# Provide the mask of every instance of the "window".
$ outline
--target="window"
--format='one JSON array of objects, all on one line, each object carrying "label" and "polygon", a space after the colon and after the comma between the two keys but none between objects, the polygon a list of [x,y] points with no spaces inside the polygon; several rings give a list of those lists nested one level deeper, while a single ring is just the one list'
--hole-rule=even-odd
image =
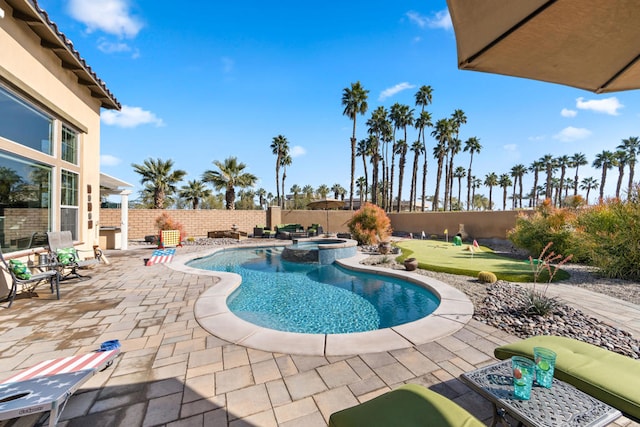
[{"label": "window", "polygon": [[78,191],[79,187],[78,182],[78,175],[72,172],[61,170],[61,231],[69,230],[72,234],[73,239],[77,240],[78,222]]},{"label": "window", "polygon": [[77,166],[78,162],[78,148],[77,139],[78,141],[77,133],[72,130],[63,124],[62,130],[61,153],[61,159]]},{"label": "window", "polygon": [[51,196],[50,198],[52,167],[0,150],[0,242],[3,251],[7,252],[34,247],[42,246],[42,238],[45,231],[50,231],[51,217]]},{"label": "window", "polygon": [[45,115],[21,100],[0,86],[0,136],[12,141],[50,155],[53,153],[53,119]]}]

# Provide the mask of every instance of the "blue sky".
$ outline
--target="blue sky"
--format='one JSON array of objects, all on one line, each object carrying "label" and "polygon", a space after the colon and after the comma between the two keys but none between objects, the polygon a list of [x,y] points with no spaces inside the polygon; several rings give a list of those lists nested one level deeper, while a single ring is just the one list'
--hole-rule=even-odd
[{"label": "blue sky", "polygon": [[[349,189],[351,120],[342,115],[341,91],[357,80],[369,91],[369,113],[358,117],[358,139],[366,137],[365,121],[376,107],[402,103],[414,108],[414,94],[422,84],[433,88],[433,102],[428,108],[435,122],[461,108],[469,121],[461,127],[460,138],[478,137],[484,149],[474,157],[473,175],[483,179],[487,173],[505,174],[518,162],[527,166],[544,155],[584,153],[591,164],[598,152],[615,149],[625,137],[640,136],[640,91],[601,95],[553,84],[457,69],[455,37],[444,1],[389,1],[304,3],[286,0],[269,4],[259,1],[175,3],[145,0],[39,0],[40,5],[124,106],[121,112],[103,111],[101,131],[101,171],[133,184],[136,194],[142,187],[131,165],[149,158],[173,159],[177,168],[187,171],[186,180],[200,179],[205,170],[216,169],[212,162],[234,156],[247,165],[247,170],[260,178],[257,186],[275,194],[275,157],[269,148],[272,138],[282,133],[292,148],[293,163],[287,170],[286,187],[337,183]],[[433,194],[436,162],[430,156],[427,194]],[[608,172],[606,194],[614,194],[617,168]],[[580,176],[600,179],[601,171],[583,166]],[[468,153],[456,155],[456,166],[468,167]],[[502,208],[502,190],[494,188],[494,204]],[[532,174],[524,177],[525,192],[532,186]],[[410,171],[404,184],[408,196]],[[435,141],[427,139],[429,154]],[[363,175],[361,160],[356,175]],[[488,187],[477,191],[488,196]],[[409,133],[410,142],[418,134]],[[598,191],[589,196],[594,202]]]}]

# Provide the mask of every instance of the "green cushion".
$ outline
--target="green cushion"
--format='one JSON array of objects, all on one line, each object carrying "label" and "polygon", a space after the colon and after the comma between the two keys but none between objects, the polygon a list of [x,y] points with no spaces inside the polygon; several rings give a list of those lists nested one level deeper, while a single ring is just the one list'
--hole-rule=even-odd
[{"label": "green cushion", "polygon": [[533,347],[539,346],[548,348],[556,352],[557,356],[554,376],[565,382],[637,419],[640,419],[640,361],[581,341],[569,338],[556,336],[536,336],[521,341],[496,348],[494,352],[496,358],[503,360],[515,355],[523,355],[533,358]]},{"label": "green cushion", "polygon": [[29,269],[22,261],[13,259],[9,261],[10,267],[15,276],[20,279],[27,280],[31,278],[31,273]]},{"label": "green cushion", "polygon": [[406,384],[396,389],[356,406],[342,410],[331,415],[329,421],[329,427],[379,427],[400,426],[405,427],[430,426],[445,427],[449,426],[468,427],[485,427],[485,425],[457,404],[443,396],[424,387],[414,384]]},{"label": "green cushion", "polygon": [[77,260],[77,254],[74,248],[59,248],[56,252],[59,263],[63,265],[68,265],[73,262]]}]

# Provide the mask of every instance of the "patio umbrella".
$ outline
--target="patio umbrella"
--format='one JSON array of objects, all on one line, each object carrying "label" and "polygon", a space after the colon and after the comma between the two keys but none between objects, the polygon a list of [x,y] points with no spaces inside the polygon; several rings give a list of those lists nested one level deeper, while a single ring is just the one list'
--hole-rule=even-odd
[{"label": "patio umbrella", "polygon": [[340,209],[344,208],[345,204],[344,200],[330,199],[323,199],[321,200],[313,201],[308,203],[307,207],[314,210],[318,210],[322,209],[326,210],[327,218],[327,228],[326,233],[329,233],[329,218],[328,209]]},{"label": "patio umbrella", "polygon": [[603,93],[635,89],[640,88],[640,3],[636,0],[534,0],[519,1],[506,0],[447,0],[456,36],[459,69],[487,72],[562,84],[599,93]]}]

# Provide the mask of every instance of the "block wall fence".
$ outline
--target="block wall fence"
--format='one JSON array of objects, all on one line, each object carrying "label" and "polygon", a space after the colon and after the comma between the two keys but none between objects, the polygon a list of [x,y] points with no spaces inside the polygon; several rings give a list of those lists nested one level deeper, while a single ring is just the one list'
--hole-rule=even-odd
[{"label": "block wall fence", "polygon": [[[298,223],[306,227],[316,223],[321,225],[326,232],[348,232],[347,223],[352,215],[352,211],[336,210],[288,210],[282,211],[277,206],[266,210],[174,210],[130,209],[128,213],[129,226],[128,231],[129,238],[134,240],[142,239],[147,235],[157,234],[155,219],[165,212],[174,220],[179,222],[183,225],[187,237],[205,237],[208,231],[229,230],[235,224],[240,230],[252,234],[254,226],[265,226],[272,227],[281,223]],[[418,234],[424,231],[427,236],[434,235],[442,236],[446,228],[451,237],[457,233],[461,223],[470,238],[483,239],[495,238],[504,239],[508,231],[514,227],[519,213],[527,214],[532,211],[510,211],[454,212],[405,212],[388,214],[394,231]],[[109,209],[101,208],[99,226],[121,226],[121,209]]]}]

